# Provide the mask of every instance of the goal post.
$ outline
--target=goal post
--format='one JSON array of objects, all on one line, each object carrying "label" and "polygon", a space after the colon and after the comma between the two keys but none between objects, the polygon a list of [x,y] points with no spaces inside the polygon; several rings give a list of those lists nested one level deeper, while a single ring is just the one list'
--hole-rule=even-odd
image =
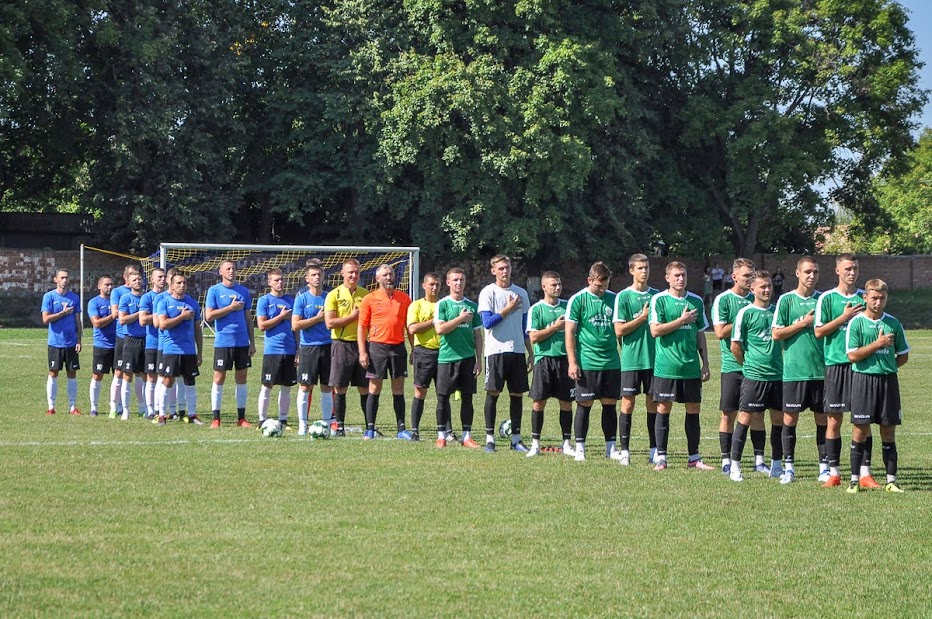
[{"label": "goal post", "polygon": [[[256,301],[268,290],[266,276],[268,270],[276,267],[282,269],[286,294],[296,294],[306,286],[305,277],[307,262],[312,259],[320,259],[324,272],[324,288],[329,291],[342,283],[340,272],[343,262],[352,257],[360,262],[359,286],[371,290],[376,287],[375,274],[379,266],[387,264],[396,270],[396,287],[405,292],[413,299],[419,297],[419,247],[251,245],[213,244],[201,243],[161,243],[158,252],[143,260],[147,271],[156,266],[166,269],[174,267],[188,278],[188,292],[203,306],[208,288],[219,281],[218,269],[222,261],[231,260],[236,264],[238,282],[252,292],[254,310]],[[205,332],[212,333],[211,326],[204,321]]]}]

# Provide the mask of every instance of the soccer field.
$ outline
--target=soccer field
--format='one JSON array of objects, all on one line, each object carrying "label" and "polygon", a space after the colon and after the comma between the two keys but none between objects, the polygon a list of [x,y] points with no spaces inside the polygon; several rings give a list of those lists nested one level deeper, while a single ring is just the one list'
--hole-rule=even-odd
[{"label": "soccer field", "polygon": [[[671,419],[671,469],[659,474],[647,467],[644,406],[635,414],[630,468],[604,459],[597,412],[590,433],[589,462],[579,464],[557,453],[528,459],[499,443],[499,453],[386,439],[364,442],[358,432],[341,439],[311,441],[292,432],[277,440],[233,426],[233,389],[225,389],[224,426],[218,430],[174,422],[159,428],[134,416],[129,422],[68,415],[62,379],[57,416],[45,416],[46,331],[0,329],[0,610],[4,616],[516,616],[520,615],[788,617],[795,616],[928,616],[932,611],[932,445],[932,422],[920,390],[932,373],[932,331],[909,331],[910,361],[900,372],[905,417],[898,439],[902,495],[819,487],[812,415],[803,415],[797,452],[798,483],[787,486],[753,472],[739,485],[716,472],[687,471],[681,405]],[[718,346],[710,340],[713,378],[704,389],[702,451],[709,463],[718,463]],[[209,366],[205,363],[199,383],[199,411],[209,420]],[[79,407],[87,411],[90,351],[79,374]],[[556,407],[550,404],[543,444],[559,444]],[[394,422],[389,399],[383,398],[379,422],[387,436]],[[428,398],[421,435],[432,440],[434,399]],[[255,421],[258,367],[251,374],[248,419]],[[348,425],[363,425],[356,398],[349,397]],[[874,446],[874,469],[879,480],[883,475],[879,439]],[[454,427],[459,430],[458,403],[453,403]],[[499,402],[499,419],[507,415],[507,402]],[[847,474],[847,451],[842,454],[843,481]]]}]

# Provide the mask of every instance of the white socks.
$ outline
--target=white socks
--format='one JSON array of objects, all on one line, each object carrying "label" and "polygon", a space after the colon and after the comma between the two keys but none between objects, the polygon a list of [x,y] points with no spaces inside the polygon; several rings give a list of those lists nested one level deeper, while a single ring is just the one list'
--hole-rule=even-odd
[{"label": "white socks", "polygon": [[224,385],[213,383],[211,390],[211,409],[214,411],[218,411],[221,409],[221,405]]},{"label": "white socks", "polygon": [[278,398],[279,416],[279,421],[286,421],[288,417],[288,413],[290,408],[291,398],[291,387],[285,386],[281,386]]},{"label": "white socks", "polygon": [[322,419],[329,424],[329,423],[332,418],[333,403],[332,392],[325,392],[321,391],[319,396],[321,407]]},{"label": "white socks", "polygon": [[235,394],[236,404],[237,409],[241,409],[246,407],[248,395],[248,389],[246,384],[236,384]]},{"label": "white socks", "polygon": [[48,410],[54,410],[58,391],[58,386],[57,377],[47,376],[47,392]]},{"label": "white socks", "polygon": [[299,421],[307,426],[308,420],[308,412],[310,392],[299,389],[298,396],[298,401],[297,405]]},{"label": "white socks", "polygon": [[76,378],[67,378],[67,393],[69,402],[69,406],[72,411],[76,406],[76,400],[78,392],[78,383]]},{"label": "white socks", "polygon": [[89,385],[89,395],[91,410],[95,412],[98,410],[99,397],[102,389],[102,381],[99,381],[92,378]]},{"label": "white socks", "polygon": [[[146,411],[148,416],[154,415],[156,410],[155,392],[157,383],[146,381],[145,386],[145,395]],[[159,406],[160,415],[164,409]]]},{"label": "white socks", "polygon": [[[260,392],[258,398],[258,418],[260,424],[267,419],[267,415],[271,396],[271,389],[263,384],[260,388]],[[237,385],[237,396],[239,390]]]}]

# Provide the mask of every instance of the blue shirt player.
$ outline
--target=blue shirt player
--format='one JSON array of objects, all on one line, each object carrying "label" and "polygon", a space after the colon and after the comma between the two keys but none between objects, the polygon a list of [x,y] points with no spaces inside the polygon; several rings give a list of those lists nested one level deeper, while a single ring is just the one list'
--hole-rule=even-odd
[{"label": "blue shirt player", "polygon": [[330,425],[332,416],[332,389],[329,385],[332,336],[325,323],[325,312],[324,308],[326,293],[323,288],[323,264],[315,259],[307,265],[305,279],[307,287],[297,295],[291,320],[292,331],[300,334],[299,341],[298,381],[299,387],[298,399],[299,435],[306,434],[308,427],[308,410],[314,386],[320,384],[321,419]]},{"label": "blue shirt player", "polygon": [[252,298],[250,292],[243,286],[236,283],[236,263],[224,259],[219,268],[221,282],[207,289],[205,319],[214,323],[215,337],[213,384],[211,394],[211,403],[213,415],[212,428],[219,428],[223,386],[227,372],[232,366],[235,370],[237,419],[237,425],[241,427],[252,427],[245,417],[245,408],[248,396],[247,383],[247,371],[251,364],[251,358],[255,352],[255,345],[252,314]]},{"label": "blue shirt player", "polygon": [[168,394],[175,388],[175,379],[181,375],[184,383],[184,390],[179,389],[179,398],[186,401],[188,422],[198,425],[203,425],[196,413],[196,389],[195,382],[202,360],[202,350],[201,307],[190,295],[186,294],[186,277],[176,273],[171,276],[168,295],[162,294],[157,301],[156,313],[159,327],[163,335],[162,364],[160,371],[162,378],[162,388],[158,390],[161,401],[158,406],[162,412],[158,420],[160,424],[164,424],[166,420],[164,413],[167,407]]},{"label": "blue shirt player", "polygon": [[[91,408],[90,415],[97,417],[99,398],[102,387],[102,379],[105,374],[112,374],[114,367],[114,353],[116,337],[116,314],[111,313],[110,299],[113,287],[113,279],[106,275],[100,277],[97,283],[99,294],[90,299],[87,306],[87,314],[93,327],[93,354],[92,377],[89,388]],[[115,380],[111,380],[110,411],[116,414],[117,386]]]},{"label": "blue shirt player", "polygon": [[77,388],[76,370],[80,369],[79,354],[81,349],[82,331],[80,300],[77,294],[67,288],[71,278],[67,270],[59,269],[54,278],[56,288],[46,293],[43,298],[41,308],[43,324],[48,325],[48,351],[49,371],[47,382],[48,415],[55,414],[55,402],[57,398],[59,371],[64,367],[68,379],[67,388],[69,403],[69,413],[80,416],[80,411],[76,408]]},{"label": "blue shirt player", "polygon": [[284,281],[281,269],[272,267],[267,274],[267,281],[271,292],[258,299],[256,315],[259,329],[264,332],[264,350],[262,372],[262,385],[258,399],[259,419],[260,425],[267,417],[273,385],[280,385],[278,401],[278,419],[286,425],[291,399],[291,388],[297,383],[297,334],[292,331],[291,322],[294,306],[294,299],[289,295],[284,294]]}]

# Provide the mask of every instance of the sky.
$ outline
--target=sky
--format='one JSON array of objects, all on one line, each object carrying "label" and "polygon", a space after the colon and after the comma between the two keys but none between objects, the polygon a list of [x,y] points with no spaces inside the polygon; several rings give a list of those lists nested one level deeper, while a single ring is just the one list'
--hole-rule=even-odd
[{"label": "sky", "polygon": [[[904,6],[909,12],[909,26],[916,38],[916,46],[919,51],[919,59],[926,64],[920,71],[919,86],[925,89],[932,89],[932,0],[899,0],[900,4]],[[920,120],[920,124],[917,133],[924,127],[932,127],[932,100],[923,110]]]}]

